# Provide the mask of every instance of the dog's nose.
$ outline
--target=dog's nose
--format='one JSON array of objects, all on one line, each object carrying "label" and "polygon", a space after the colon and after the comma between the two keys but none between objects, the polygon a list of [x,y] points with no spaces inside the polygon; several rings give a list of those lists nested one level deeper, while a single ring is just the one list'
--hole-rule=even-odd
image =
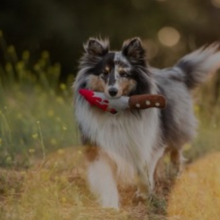
[{"label": "dog's nose", "polygon": [[118,89],[113,87],[108,90],[108,91],[111,97],[112,96],[113,97],[117,95],[118,91]]}]

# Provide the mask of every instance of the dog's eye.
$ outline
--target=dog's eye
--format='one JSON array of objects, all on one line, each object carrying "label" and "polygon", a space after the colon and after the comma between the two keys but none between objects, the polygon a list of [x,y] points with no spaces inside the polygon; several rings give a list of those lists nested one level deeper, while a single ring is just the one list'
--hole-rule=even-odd
[{"label": "dog's eye", "polygon": [[103,71],[103,74],[106,75],[110,72],[110,67],[108,66],[106,66]]},{"label": "dog's eye", "polygon": [[120,77],[127,77],[128,74],[126,74],[128,73],[123,70],[122,69],[119,73]]},{"label": "dog's eye", "polygon": [[124,68],[120,66],[118,68],[118,72],[121,78],[122,77],[127,77],[128,74],[127,73],[126,68]]}]

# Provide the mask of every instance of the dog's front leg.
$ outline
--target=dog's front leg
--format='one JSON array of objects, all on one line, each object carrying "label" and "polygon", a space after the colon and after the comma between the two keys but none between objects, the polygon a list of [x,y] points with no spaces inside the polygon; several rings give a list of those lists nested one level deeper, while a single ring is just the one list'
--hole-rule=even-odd
[{"label": "dog's front leg", "polygon": [[155,186],[154,175],[158,162],[163,155],[164,153],[164,148],[162,147],[155,150],[153,151],[151,157],[148,158],[150,159],[146,162],[146,166],[139,168],[138,171],[137,191],[135,194],[134,199],[133,197],[133,202],[136,203],[140,201],[146,200],[153,192]]},{"label": "dog's front leg", "polygon": [[112,167],[108,158],[107,155],[102,152],[101,151],[99,147],[88,147],[87,152],[86,150],[86,155],[88,162],[88,180],[91,191],[98,197],[98,200],[102,207],[109,208],[113,208],[118,209],[119,207],[119,199],[116,181],[115,178]]}]

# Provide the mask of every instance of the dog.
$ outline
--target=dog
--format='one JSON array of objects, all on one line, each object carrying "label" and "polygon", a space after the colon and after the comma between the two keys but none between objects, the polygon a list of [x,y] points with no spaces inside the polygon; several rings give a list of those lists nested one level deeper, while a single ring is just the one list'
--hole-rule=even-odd
[{"label": "dog", "polygon": [[[109,41],[95,38],[90,38],[84,45],[84,53],[80,61],[79,70],[73,85],[75,114],[81,136],[82,144],[86,146],[85,152],[88,162],[88,180],[91,191],[97,196],[98,200],[103,207],[119,209],[119,198],[117,186],[117,182],[118,178],[130,181],[136,174],[137,178],[137,190],[135,197],[145,197],[153,192],[155,184],[156,167],[166,151],[170,153],[172,163],[181,169],[184,159],[182,155],[182,149],[183,145],[191,141],[195,135],[196,131],[197,121],[193,112],[193,103],[191,95],[191,91],[197,86],[206,80],[209,73],[217,71],[220,66],[220,59],[219,44],[213,44],[209,46],[201,48],[181,58],[173,67],[164,69],[157,69],[149,66],[146,60],[146,51],[139,37],[135,37],[124,42],[121,51],[111,51],[109,47]],[[165,109],[150,108],[145,110],[124,110],[114,115],[103,111],[89,104],[78,92],[82,88],[88,89],[104,93],[107,98],[112,99],[116,99],[122,96],[129,96],[143,94],[161,94],[167,99],[167,105]]]}]

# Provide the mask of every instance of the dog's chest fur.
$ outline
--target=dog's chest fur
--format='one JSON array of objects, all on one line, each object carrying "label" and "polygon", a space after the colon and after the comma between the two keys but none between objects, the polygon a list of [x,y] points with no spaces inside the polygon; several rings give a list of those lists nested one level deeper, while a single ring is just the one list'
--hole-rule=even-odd
[{"label": "dog's chest fur", "polygon": [[121,112],[116,115],[112,115],[109,113],[103,112],[89,105],[85,102],[81,100],[77,100],[79,101],[76,105],[76,117],[81,129],[81,131],[88,139],[91,143],[95,143],[98,147],[103,148],[117,163],[117,160],[124,160],[129,163],[134,167],[137,162],[142,164],[146,162],[153,152],[153,147],[158,145],[160,135],[159,134],[159,111],[156,109],[141,110],[139,115],[133,114],[129,111]]}]

